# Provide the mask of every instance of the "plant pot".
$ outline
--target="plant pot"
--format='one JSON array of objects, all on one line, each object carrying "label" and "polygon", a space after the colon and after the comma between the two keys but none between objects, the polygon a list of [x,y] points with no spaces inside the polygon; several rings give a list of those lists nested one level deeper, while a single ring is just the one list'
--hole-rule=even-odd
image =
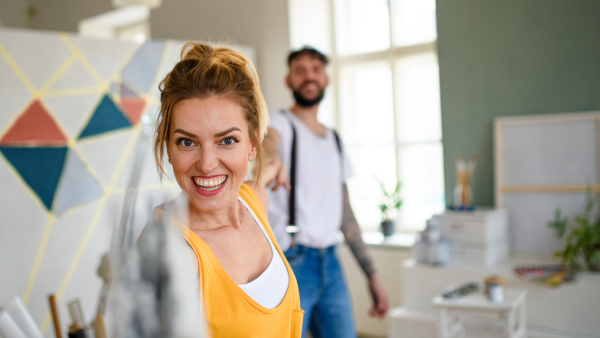
[{"label": "plant pot", "polygon": [[384,237],[388,237],[394,234],[395,232],[395,222],[390,220],[386,221],[381,222],[381,230],[383,234]]}]

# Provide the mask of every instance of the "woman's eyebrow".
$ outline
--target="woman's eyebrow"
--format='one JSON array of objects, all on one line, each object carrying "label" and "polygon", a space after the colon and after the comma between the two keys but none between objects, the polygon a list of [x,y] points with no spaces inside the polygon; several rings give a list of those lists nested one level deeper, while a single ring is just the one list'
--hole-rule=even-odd
[{"label": "woman's eyebrow", "polygon": [[177,129],[172,133],[180,133],[185,135],[189,137],[196,138],[198,137],[194,134],[181,129]]},{"label": "woman's eyebrow", "polygon": [[224,131],[218,133],[213,136],[216,137],[220,137],[229,134],[231,132],[236,130],[241,132],[240,128],[236,127],[232,127]]}]

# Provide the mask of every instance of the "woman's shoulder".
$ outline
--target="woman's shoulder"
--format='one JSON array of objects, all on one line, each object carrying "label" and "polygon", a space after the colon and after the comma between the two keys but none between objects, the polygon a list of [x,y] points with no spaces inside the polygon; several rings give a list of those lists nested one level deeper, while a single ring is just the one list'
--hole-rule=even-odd
[{"label": "woman's shoulder", "polygon": [[268,211],[269,199],[266,191],[264,187],[255,181],[245,181],[240,190],[240,191],[244,191],[247,193],[255,195],[258,201],[261,205],[266,214]]}]

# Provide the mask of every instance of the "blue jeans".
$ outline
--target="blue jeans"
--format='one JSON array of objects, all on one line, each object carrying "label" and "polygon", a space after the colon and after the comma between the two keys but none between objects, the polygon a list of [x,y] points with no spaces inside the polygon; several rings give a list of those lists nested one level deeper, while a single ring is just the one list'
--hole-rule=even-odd
[{"label": "blue jeans", "polygon": [[300,293],[301,308],[305,311],[301,338],[305,338],[309,328],[313,338],[356,338],[351,303],[344,277],[343,272],[337,257],[336,247],[332,246],[325,249],[317,249],[297,245],[284,253],[297,279]]}]

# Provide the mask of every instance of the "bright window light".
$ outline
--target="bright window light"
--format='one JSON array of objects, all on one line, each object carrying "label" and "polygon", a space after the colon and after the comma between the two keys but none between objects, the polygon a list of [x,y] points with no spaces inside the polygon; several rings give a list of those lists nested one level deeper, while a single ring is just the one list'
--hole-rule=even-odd
[{"label": "bright window light", "polygon": [[392,22],[392,30],[393,42],[395,46],[403,46],[416,44],[435,41],[437,37],[436,14],[436,7],[435,0],[390,0],[391,13],[394,19]]},{"label": "bright window light", "polygon": [[389,12],[387,0],[335,0],[335,10],[337,51],[339,55],[346,55],[384,50],[388,48],[390,43],[389,16]]},{"label": "bright window light", "polygon": [[396,62],[396,78],[397,118],[398,139],[400,143],[429,141],[439,141],[441,137],[441,120],[439,86],[439,70],[436,52],[414,54],[398,58]]},{"label": "bright window light", "polygon": [[334,121],[345,142],[354,174],[348,183],[351,202],[358,221],[363,229],[377,230],[381,221],[381,214],[378,207],[382,196],[380,181],[391,191],[398,180],[402,182],[401,192],[403,203],[397,219],[397,232],[413,232],[423,229],[427,219],[445,208],[438,60],[435,43],[437,38],[435,0],[289,0],[292,47],[299,47],[299,43],[325,46],[328,42],[332,63],[331,85],[327,92],[327,104],[321,107],[320,118],[325,111],[327,121]]}]

